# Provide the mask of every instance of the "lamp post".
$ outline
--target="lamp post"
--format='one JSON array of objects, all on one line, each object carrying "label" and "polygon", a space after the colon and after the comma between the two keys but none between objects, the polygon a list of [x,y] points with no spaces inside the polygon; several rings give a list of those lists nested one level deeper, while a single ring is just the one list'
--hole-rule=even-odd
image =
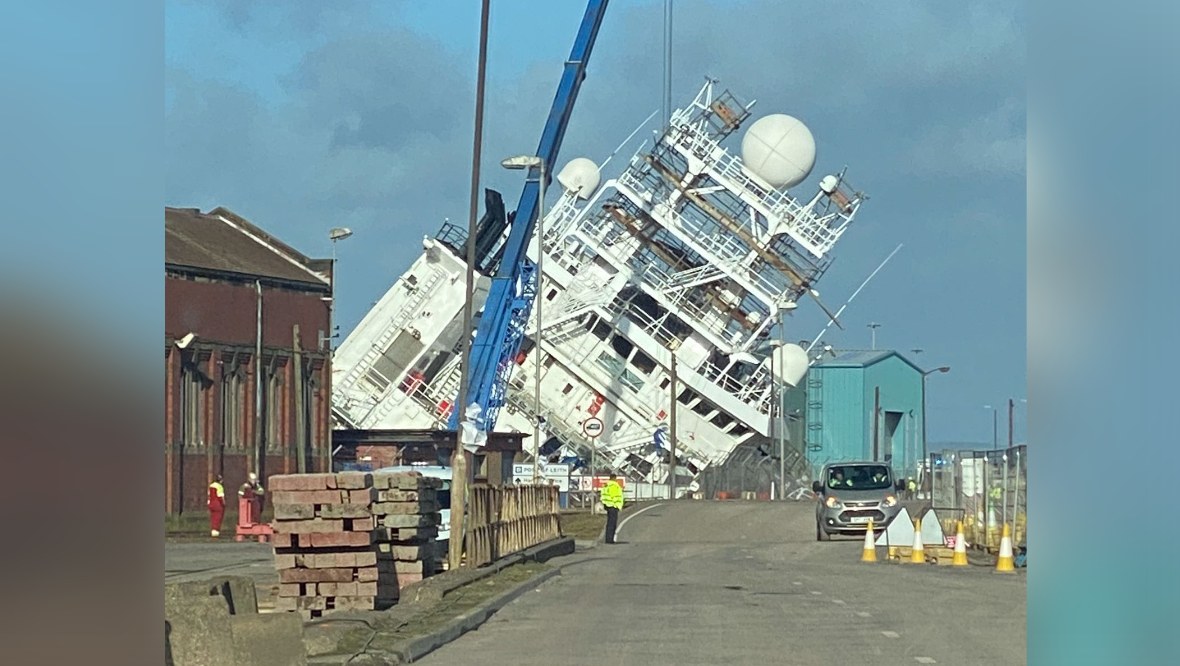
[{"label": "lamp post", "polygon": [[871,329],[871,349],[876,351],[876,329],[881,327],[882,325],[873,321],[866,326]]},{"label": "lamp post", "polygon": [[998,409],[991,405],[985,405],[984,408],[992,410],[993,414],[993,450],[998,450]]},{"label": "lamp post", "polygon": [[946,373],[950,371],[950,366],[944,366],[922,372],[922,459],[924,464],[929,459],[927,437],[927,415],[926,382],[928,376],[936,372],[941,373]]},{"label": "lamp post", "polygon": [[[780,500],[785,500],[785,452],[787,419],[783,417],[785,412],[784,399],[785,388],[778,377],[771,377],[777,386],[776,395],[776,402],[779,419],[778,433]],[[778,338],[771,355],[785,346],[785,313],[793,311],[797,308],[797,303],[790,301],[781,302],[777,310],[778,320]],[[781,351],[779,351],[779,375],[784,375],[786,370]]]},{"label": "lamp post", "polygon": [[[772,443],[777,445],[779,460],[778,480],[781,499],[785,499],[785,472],[786,420],[784,416],[784,399],[785,387],[780,379],[786,370],[781,350],[786,346],[784,314],[797,309],[797,303],[790,301],[783,301],[777,305],[775,315],[778,319],[777,338],[756,348],[755,352],[762,353],[769,347],[770,353],[770,390],[771,399],[768,434]],[[756,365],[760,360],[748,351],[737,351],[730,356],[732,360]]]},{"label": "lamp post", "polygon": [[536,318],[534,342],[535,357],[534,400],[533,482],[538,484],[540,477],[540,470],[541,406],[540,388],[541,384],[541,375],[542,311],[544,298],[542,292],[544,249],[543,244],[544,226],[543,222],[546,185],[546,165],[541,157],[533,155],[519,155],[503,159],[501,164],[505,169],[516,170],[537,168],[539,172],[539,195],[536,226],[534,234],[537,241],[537,254],[535,288],[535,306]]},{"label": "lamp post", "polygon": [[332,348],[332,341],[336,336],[334,330],[334,316],[336,292],[336,274],[337,254],[336,245],[338,241],[346,239],[353,235],[351,229],[343,227],[336,227],[329,230],[329,238],[332,244],[332,255],[330,287],[329,314],[327,338],[329,350]]},{"label": "lamp post", "polygon": [[670,500],[676,500],[676,474],[677,462],[676,458],[677,442],[677,389],[678,381],[676,352],[680,343],[679,339],[673,338],[669,345],[670,357],[670,373],[671,377],[670,388],[671,395],[670,410],[670,431],[669,435],[670,453],[669,478]]}]

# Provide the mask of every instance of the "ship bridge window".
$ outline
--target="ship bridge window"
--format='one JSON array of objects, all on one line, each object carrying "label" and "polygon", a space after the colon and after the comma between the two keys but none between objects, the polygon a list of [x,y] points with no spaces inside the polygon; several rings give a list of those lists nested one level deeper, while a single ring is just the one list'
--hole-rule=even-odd
[{"label": "ship bridge window", "polygon": [[724,412],[718,412],[710,421],[719,428],[724,428],[734,421],[734,419]]},{"label": "ship bridge window", "polygon": [[553,289],[547,293],[546,298],[547,301],[553,301],[557,295],[558,291]]},{"label": "ship bridge window", "polygon": [[621,336],[616,335],[611,337],[611,345],[614,350],[621,358],[628,358],[633,350],[633,346],[631,342]]},{"label": "ship bridge window", "polygon": [[652,359],[641,351],[636,351],[632,359],[632,363],[641,373],[650,375],[655,369],[656,365],[653,359]]},{"label": "ship bridge window", "polygon": [[708,401],[703,399],[697,404],[690,408],[699,415],[706,416],[718,410]]},{"label": "ship bridge window", "polygon": [[596,318],[587,326],[594,336],[603,341],[607,340],[611,334],[611,328],[607,325]]},{"label": "ship bridge window", "polygon": [[596,361],[598,366],[605,370],[617,382],[632,391],[637,392],[642,388],[643,380],[633,373],[626,369],[625,362],[608,352],[602,352]]}]

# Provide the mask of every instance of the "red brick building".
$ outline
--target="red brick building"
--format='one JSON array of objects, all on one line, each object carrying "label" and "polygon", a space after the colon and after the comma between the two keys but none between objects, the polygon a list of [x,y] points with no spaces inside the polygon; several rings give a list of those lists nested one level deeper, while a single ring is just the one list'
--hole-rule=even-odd
[{"label": "red brick building", "polygon": [[231,511],[236,508],[236,488],[256,469],[264,481],[269,475],[330,470],[330,355],[331,259],[310,259],[224,207],[204,213],[194,209],[166,208],[165,287],[165,463],[166,513],[205,509],[207,488],[214,475],[222,473]]}]

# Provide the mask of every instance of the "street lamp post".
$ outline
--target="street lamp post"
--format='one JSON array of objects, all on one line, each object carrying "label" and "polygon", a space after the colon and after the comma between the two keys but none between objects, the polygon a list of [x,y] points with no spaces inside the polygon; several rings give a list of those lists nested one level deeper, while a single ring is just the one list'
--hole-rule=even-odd
[{"label": "street lamp post", "polygon": [[881,327],[882,325],[873,321],[866,326],[871,329],[871,349],[876,351],[876,329]]},{"label": "street lamp post", "polygon": [[927,416],[926,383],[927,377],[935,372],[946,373],[950,371],[950,366],[943,366],[934,369],[922,372],[922,458],[925,463],[929,458],[927,436]]},{"label": "street lamp post", "polygon": [[332,341],[335,337],[334,328],[334,315],[336,295],[336,288],[337,250],[336,245],[338,241],[346,239],[354,234],[349,228],[340,227],[336,227],[329,230],[329,238],[332,244],[332,251],[329,310],[329,316],[327,336],[327,340],[329,351],[332,349]]},{"label": "street lamp post", "polygon": [[[772,376],[772,381],[776,387],[776,404],[779,421],[777,432],[778,439],[780,500],[785,500],[786,473],[785,460],[786,433],[787,421],[785,417],[784,395],[786,388],[777,376]],[[785,313],[792,311],[798,307],[794,301],[784,301],[777,307],[778,323],[778,338],[772,350],[772,360],[775,353],[779,349],[779,362],[778,375],[784,375],[786,371],[785,364],[781,351],[785,345]]]},{"label": "street lamp post", "polygon": [[991,405],[985,405],[984,408],[992,410],[993,414],[993,450],[998,450],[998,409]]},{"label": "street lamp post", "polygon": [[536,319],[534,341],[534,359],[535,363],[534,380],[534,430],[533,453],[533,483],[538,484],[540,477],[540,445],[542,416],[541,415],[541,375],[542,311],[544,298],[542,289],[544,252],[544,208],[546,185],[546,165],[541,157],[533,155],[519,155],[502,160],[501,165],[505,168],[513,170],[537,168],[539,172],[539,195],[535,233],[537,241],[537,255],[535,285],[535,303]]},{"label": "street lamp post", "polygon": [[669,346],[670,354],[670,371],[671,379],[670,386],[671,396],[669,420],[670,430],[669,437],[670,451],[669,500],[676,500],[676,474],[677,462],[676,458],[677,442],[677,387],[678,383],[676,351],[679,345],[679,340],[674,338]]}]

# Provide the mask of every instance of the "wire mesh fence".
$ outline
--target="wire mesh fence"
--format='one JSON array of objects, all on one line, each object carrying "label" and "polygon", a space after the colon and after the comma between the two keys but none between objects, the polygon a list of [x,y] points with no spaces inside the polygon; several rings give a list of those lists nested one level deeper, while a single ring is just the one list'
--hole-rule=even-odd
[{"label": "wire mesh fence", "polygon": [[930,475],[931,503],[940,516],[954,516],[962,518],[943,518],[951,524],[942,527],[953,534],[955,519],[963,520],[964,536],[968,543],[992,551],[998,551],[1004,524],[1008,525],[1014,547],[1024,543],[1027,532],[1027,447],[1022,445],[1006,449],[986,450],[950,450],[931,454],[929,463]]}]

